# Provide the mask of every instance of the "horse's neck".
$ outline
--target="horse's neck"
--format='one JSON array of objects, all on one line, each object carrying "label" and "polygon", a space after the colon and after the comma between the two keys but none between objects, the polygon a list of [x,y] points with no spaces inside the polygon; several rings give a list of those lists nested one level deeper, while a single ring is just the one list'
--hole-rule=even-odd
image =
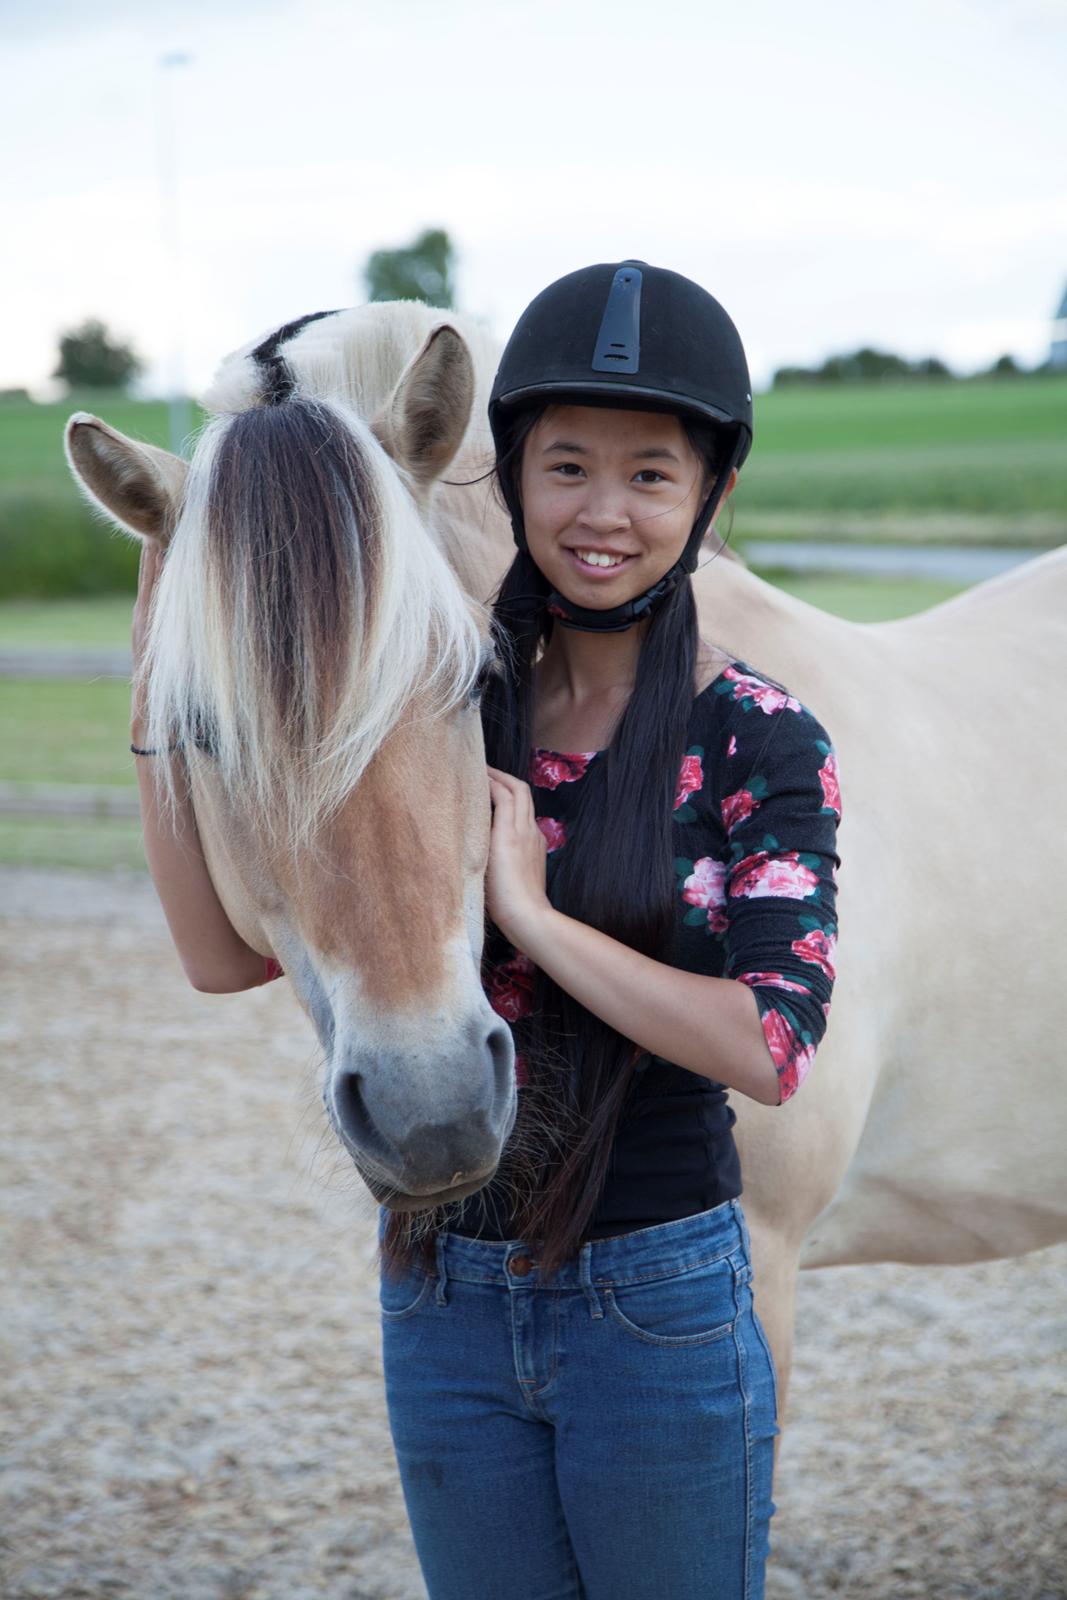
[{"label": "horse's neck", "polygon": [[831,648],[851,625],[794,597],[757,576],[743,562],[720,555],[704,562],[693,578],[701,635],[733,656],[787,683],[797,657],[818,654],[821,643]]}]

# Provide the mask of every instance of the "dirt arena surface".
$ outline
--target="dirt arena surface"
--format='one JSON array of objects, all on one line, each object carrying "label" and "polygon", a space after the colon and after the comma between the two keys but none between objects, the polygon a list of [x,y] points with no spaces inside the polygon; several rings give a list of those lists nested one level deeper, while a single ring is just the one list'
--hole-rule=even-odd
[{"label": "dirt arena surface", "polygon": [[[0,1591],[6,1600],[124,1597],[153,1600],[412,1600],[425,1596],[406,1520],[385,1416],[374,1269],[374,1205],[333,1145],[319,1102],[317,1047],[285,981],[236,997],[202,997],[186,986],[147,879],[0,871],[3,1253],[3,1547]],[[767,1600],[1058,1600],[1067,1595],[1067,1387],[1064,1291],[1067,1244],[1013,1260],[959,1268],[854,1267],[801,1274],[795,1371],[772,1520]]]}]

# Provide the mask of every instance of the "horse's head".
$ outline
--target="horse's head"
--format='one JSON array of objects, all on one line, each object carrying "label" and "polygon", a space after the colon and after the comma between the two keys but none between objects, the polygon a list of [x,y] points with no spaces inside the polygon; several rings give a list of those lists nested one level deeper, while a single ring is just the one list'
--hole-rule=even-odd
[{"label": "horse's head", "polygon": [[166,545],[147,651],[149,744],[184,746],[200,837],[216,888],[235,926],[251,947],[280,959],[316,1029],[327,1058],[323,1097],[333,1125],[375,1197],[398,1210],[419,1209],[473,1192],[491,1177],[515,1118],[516,1102],[511,1035],[484,998],[479,976],[490,808],[477,696],[490,654],[487,611],[459,583],[429,516],[434,484],[461,448],[476,393],[469,348],[453,327],[437,325],[405,361],[378,357],[377,375],[362,387],[349,380],[308,381],[309,367],[282,357],[280,338],[228,358],[214,387],[214,410],[189,464],[79,413],[67,425],[71,467],[91,497],[127,532]]}]

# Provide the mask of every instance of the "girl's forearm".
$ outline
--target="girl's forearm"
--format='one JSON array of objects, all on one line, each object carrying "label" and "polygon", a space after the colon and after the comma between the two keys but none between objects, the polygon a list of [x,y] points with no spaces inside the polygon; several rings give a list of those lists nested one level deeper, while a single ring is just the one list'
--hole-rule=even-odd
[{"label": "girl's forearm", "polygon": [[514,944],[585,1008],[646,1051],[770,1105],[779,1105],[779,1083],[775,1064],[765,1037],[752,987],[733,979],[718,978],[678,969],[648,957],[547,905],[509,934]]},{"label": "girl's forearm", "polygon": [[[200,844],[194,813],[188,795],[187,774],[181,753],[136,757],[145,855],[175,945],[190,983],[201,992],[226,993],[249,989],[263,983],[268,975],[264,957],[250,947],[234,929],[215,891]],[[176,810],[173,817],[161,811],[155,778],[155,763],[167,759],[175,763]],[[136,714],[131,725],[131,743],[144,749],[144,728]]]}]

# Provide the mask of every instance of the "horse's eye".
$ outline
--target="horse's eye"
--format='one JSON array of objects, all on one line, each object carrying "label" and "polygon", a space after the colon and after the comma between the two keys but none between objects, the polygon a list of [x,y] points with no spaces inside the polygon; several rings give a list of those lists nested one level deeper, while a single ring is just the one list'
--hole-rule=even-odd
[{"label": "horse's eye", "polygon": [[210,722],[203,713],[198,712],[195,719],[193,739],[194,746],[203,754],[212,758],[216,752],[216,744]]},{"label": "horse's eye", "polygon": [[468,706],[475,707],[479,706],[485,688],[491,677],[498,673],[500,666],[499,658],[493,651],[484,657],[468,696]]}]

